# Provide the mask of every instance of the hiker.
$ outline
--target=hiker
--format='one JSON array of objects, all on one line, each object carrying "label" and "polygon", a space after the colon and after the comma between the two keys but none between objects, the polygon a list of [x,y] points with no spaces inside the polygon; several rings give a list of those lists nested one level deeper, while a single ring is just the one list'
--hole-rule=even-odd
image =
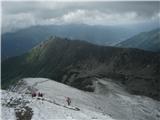
[{"label": "hiker", "polygon": [[41,93],[40,96],[43,97],[43,93]]},{"label": "hiker", "polygon": [[43,95],[40,91],[38,94],[38,97],[43,97]]},{"label": "hiker", "polygon": [[38,97],[41,97],[41,93],[39,91],[38,93]]},{"label": "hiker", "polygon": [[32,94],[32,97],[36,97],[36,93],[34,91]]},{"label": "hiker", "polygon": [[68,107],[71,103],[71,99],[68,97],[66,97],[66,101],[68,105]]}]

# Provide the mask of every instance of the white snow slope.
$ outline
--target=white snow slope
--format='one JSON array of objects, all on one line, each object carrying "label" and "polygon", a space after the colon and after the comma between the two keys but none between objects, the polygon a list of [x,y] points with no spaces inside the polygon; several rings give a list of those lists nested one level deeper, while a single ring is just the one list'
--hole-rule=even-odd
[{"label": "white snow slope", "polygon": [[[139,96],[131,95],[125,91],[123,86],[114,83],[108,79],[103,80],[98,78],[95,83],[96,89],[94,93],[86,92],[82,91],[54,81],[44,78],[26,78],[19,81],[16,86],[12,87],[11,91],[7,91],[1,90],[2,114],[2,120],[15,120],[16,118],[15,113],[15,109],[18,108],[20,109],[22,105],[28,106],[28,107],[32,108],[33,113],[32,120],[90,120],[94,119],[99,120],[160,120],[160,102],[151,99],[151,98]],[[44,97],[40,99],[31,97],[31,91],[41,92],[44,93]],[[13,103],[17,100],[21,100],[20,104],[12,106],[8,106],[6,103],[11,102],[9,103]],[[72,102],[71,101],[71,106],[67,106],[65,99],[65,97],[70,97]]]}]

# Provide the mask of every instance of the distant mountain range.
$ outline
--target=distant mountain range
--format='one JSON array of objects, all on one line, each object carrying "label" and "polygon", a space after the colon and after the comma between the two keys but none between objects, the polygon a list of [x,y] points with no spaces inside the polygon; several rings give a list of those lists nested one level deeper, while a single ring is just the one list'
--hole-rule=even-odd
[{"label": "distant mountain range", "polygon": [[136,26],[126,26],[128,27],[120,26],[92,26],[86,25],[80,24],[82,25],[64,25],[58,26],[54,25],[46,26],[34,26],[16,31],[15,32],[7,33],[2,34],[2,60],[13,56],[17,56],[22,54],[26,52],[41,42],[47,40],[49,36],[53,36],[66,37],[71,39],[75,39],[84,40],[93,43],[101,45],[107,45],[112,46],[124,40],[129,38],[134,35],[144,31],[145,30],[150,30],[152,27],[146,25],[142,27]]},{"label": "distant mountain range", "polygon": [[160,52],[160,28],[147,32],[143,32],[122,42],[121,42],[115,46],[122,47],[131,48],[135,48],[147,50],[149,51]]},{"label": "distant mountain range", "polygon": [[142,50],[125,48],[119,48],[102,46],[89,43],[84,41],[74,40],[70,40],[66,38],[50,37],[50,39],[42,42],[40,44],[21,56],[13,57],[2,62],[2,88],[5,88],[12,84],[16,83],[16,81],[22,78],[29,77],[43,77],[52,79],[58,81],[85,91],[94,91],[94,87],[93,82],[96,78],[109,78],[115,81],[123,84],[130,93],[136,94],[145,95],[159,100],[160,96],[160,80],[160,54],[152,52],[147,52]]}]

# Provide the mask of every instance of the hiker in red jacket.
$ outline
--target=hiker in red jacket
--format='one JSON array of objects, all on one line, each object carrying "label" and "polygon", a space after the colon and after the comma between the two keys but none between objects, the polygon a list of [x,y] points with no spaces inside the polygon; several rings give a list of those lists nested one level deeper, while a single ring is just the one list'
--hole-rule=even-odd
[{"label": "hiker in red jacket", "polygon": [[68,105],[68,107],[71,103],[71,99],[68,97],[66,97],[66,101]]},{"label": "hiker in red jacket", "polygon": [[32,95],[32,97],[36,97],[36,92],[33,92]]}]

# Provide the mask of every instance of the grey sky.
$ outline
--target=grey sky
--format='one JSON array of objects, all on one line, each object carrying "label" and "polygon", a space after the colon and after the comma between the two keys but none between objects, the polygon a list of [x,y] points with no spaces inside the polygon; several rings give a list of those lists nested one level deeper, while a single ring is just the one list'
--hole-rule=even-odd
[{"label": "grey sky", "polygon": [[99,25],[120,25],[135,24],[145,22],[153,22],[158,23],[160,19],[160,2],[146,2],[142,1],[144,2],[2,2],[2,32],[11,31],[17,29],[28,27],[34,25],[46,25],[51,24],[56,25],[71,24],[78,24]]}]

